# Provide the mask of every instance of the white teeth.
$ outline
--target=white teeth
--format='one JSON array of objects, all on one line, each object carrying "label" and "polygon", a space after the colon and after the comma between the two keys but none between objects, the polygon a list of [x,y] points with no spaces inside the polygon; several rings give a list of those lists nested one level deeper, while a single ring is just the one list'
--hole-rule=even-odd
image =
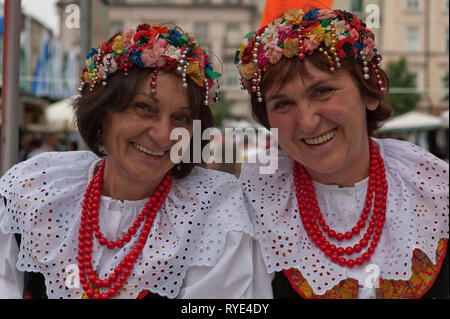
[{"label": "white teeth", "polygon": [[134,143],[132,143],[133,146],[140,151],[150,155],[157,156],[163,156],[164,154],[164,152],[154,152],[138,144]]},{"label": "white teeth", "polygon": [[323,135],[315,138],[306,138],[304,139],[305,143],[309,145],[313,145],[322,144],[332,139],[336,135],[337,131],[337,129],[334,130]]}]

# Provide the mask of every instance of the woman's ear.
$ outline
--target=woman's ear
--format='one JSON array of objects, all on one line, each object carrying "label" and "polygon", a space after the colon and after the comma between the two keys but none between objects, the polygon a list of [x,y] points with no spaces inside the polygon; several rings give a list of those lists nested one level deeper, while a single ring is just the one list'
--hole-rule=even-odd
[{"label": "woman's ear", "polygon": [[377,99],[370,98],[366,97],[365,100],[365,104],[367,109],[371,111],[373,111],[377,109],[379,105],[379,100]]}]

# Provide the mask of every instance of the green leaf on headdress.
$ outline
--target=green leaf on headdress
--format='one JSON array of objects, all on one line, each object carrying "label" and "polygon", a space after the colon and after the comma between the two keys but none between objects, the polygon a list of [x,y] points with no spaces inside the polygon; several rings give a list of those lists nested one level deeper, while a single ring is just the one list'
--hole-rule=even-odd
[{"label": "green leaf on headdress", "polygon": [[89,68],[89,72],[91,72],[95,69],[95,65],[94,60],[95,60],[93,56],[92,58],[91,56]]},{"label": "green leaf on headdress", "polygon": [[286,20],[284,14],[280,23],[281,24],[283,24]]},{"label": "green leaf on headdress", "polygon": [[212,70],[205,70],[206,75],[210,78],[213,79],[213,80],[218,78],[222,76],[223,75],[219,73]]},{"label": "green leaf on headdress", "polygon": [[162,38],[166,39],[168,38],[168,34],[162,33],[161,32],[160,37],[164,37]]},{"label": "green leaf on headdress", "polygon": [[321,26],[325,28],[326,29],[332,20],[333,19],[325,19],[327,20],[323,20],[321,23]]},{"label": "green leaf on headdress", "polygon": [[238,64],[239,60],[239,56],[241,51],[239,50],[237,50],[235,54],[234,61],[235,64]]},{"label": "green leaf on headdress", "polygon": [[251,39],[253,36],[254,32],[253,31],[244,36],[244,38]]},{"label": "green leaf on headdress", "polygon": [[186,46],[186,45],[189,41],[188,36],[186,35],[184,35],[178,38],[180,39],[178,40],[180,45],[182,46]]},{"label": "green leaf on headdress", "polygon": [[283,41],[279,43],[276,45],[281,48],[284,48],[284,41]]}]

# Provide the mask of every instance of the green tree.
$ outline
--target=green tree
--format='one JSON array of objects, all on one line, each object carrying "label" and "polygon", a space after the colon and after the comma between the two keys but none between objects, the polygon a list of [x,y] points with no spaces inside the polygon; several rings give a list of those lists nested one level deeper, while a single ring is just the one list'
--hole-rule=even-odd
[{"label": "green tree", "polygon": [[387,64],[386,72],[390,80],[390,87],[393,89],[401,89],[403,92],[396,93],[395,90],[388,95],[388,100],[393,108],[395,117],[401,114],[406,113],[416,108],[417,105],[421,98],[420,94],[410,92],[414,90],[407,90],[416,88],[416,74],[407,71],[406,60],[403,58],[396,62],[391,62]]}]

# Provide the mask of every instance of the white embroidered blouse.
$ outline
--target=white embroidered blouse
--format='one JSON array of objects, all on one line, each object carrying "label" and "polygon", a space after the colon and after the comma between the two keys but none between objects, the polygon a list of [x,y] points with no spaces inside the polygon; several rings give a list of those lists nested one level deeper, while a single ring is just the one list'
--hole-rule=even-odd
[{"label": "white embroidered blouse", "polygon": [[[123,288],[116,298],[136,298],[142,290],[146,290],[171,298],[272,298],[270,280],[265,274],[262,258],[253,248],[252,227],[239,183],[234,176],[221,172],[196,167],[187,177],[174,180],[171,190],[156,217],[145,246]],[[78,241],[78,231],[80,227],[83,195],[100,158],[88,151],[44,153],[12,167],[0,180],[0,194],[7,199],[6,208],[2,199],[0,205],[0,222],[3,233],[0,232],[0,254],[7,257],[0,262],[0,297],[11,298],[22,298],[21,271],[41,272],[45,278],[47,297],[52,298],[81,298],[83,292],[81,287],[76,287],[69,277],[70,265],[77,265]],[[99,211],[99,226],[107,238],[115,239],[124,235],[148,200],[122,202],[102,195]],[[113,252],[93,241],[92,263],[100,278],[106,278],[135,244],[137,237]],[[21,245],[19,250],[11,233],[19,233],[22,237]]]},{"label": "white embroidered blouse", "polygon": [[[312,243],[303,226],[299,213],[292,171],[294,161],[283,152],[280,152],[277,172],[270,175],[259,174],[259,164],[243,164],[240,179],[249,204],[254,227],[255,237],[261,249],[267,272],[272,273],[296,267],[317,295],[322,295],[342,280],[349,278],[359,280],[359,298],[375,298],[375,286],[370,277],[375,271],[385,280],[408,280],[411,276],[411,260],[414,249],[419,248],[435,265],[437,245],[440,239],[449,237],[449,165],[415,145],[407,142],[389,139],[374,139],[379,146],[381,155],[384,159],[388,186],[388,194],[385,225],[379,243],[370,261],[362,267],[349,268],[338,265],[325,256],[323,252]],[[344,233],[356,225],[364,206],[368,182],[368,177],[351,187],[341,188],[334,185],[326,185],[313,182],[321,211],[326,222],[331,228]],[[362,234],[347,242],[348,246],[356,244],[362,238]],[[343,245],[331,240],[338,247]],[[376,267],[366,268],[369,264]]]}]

